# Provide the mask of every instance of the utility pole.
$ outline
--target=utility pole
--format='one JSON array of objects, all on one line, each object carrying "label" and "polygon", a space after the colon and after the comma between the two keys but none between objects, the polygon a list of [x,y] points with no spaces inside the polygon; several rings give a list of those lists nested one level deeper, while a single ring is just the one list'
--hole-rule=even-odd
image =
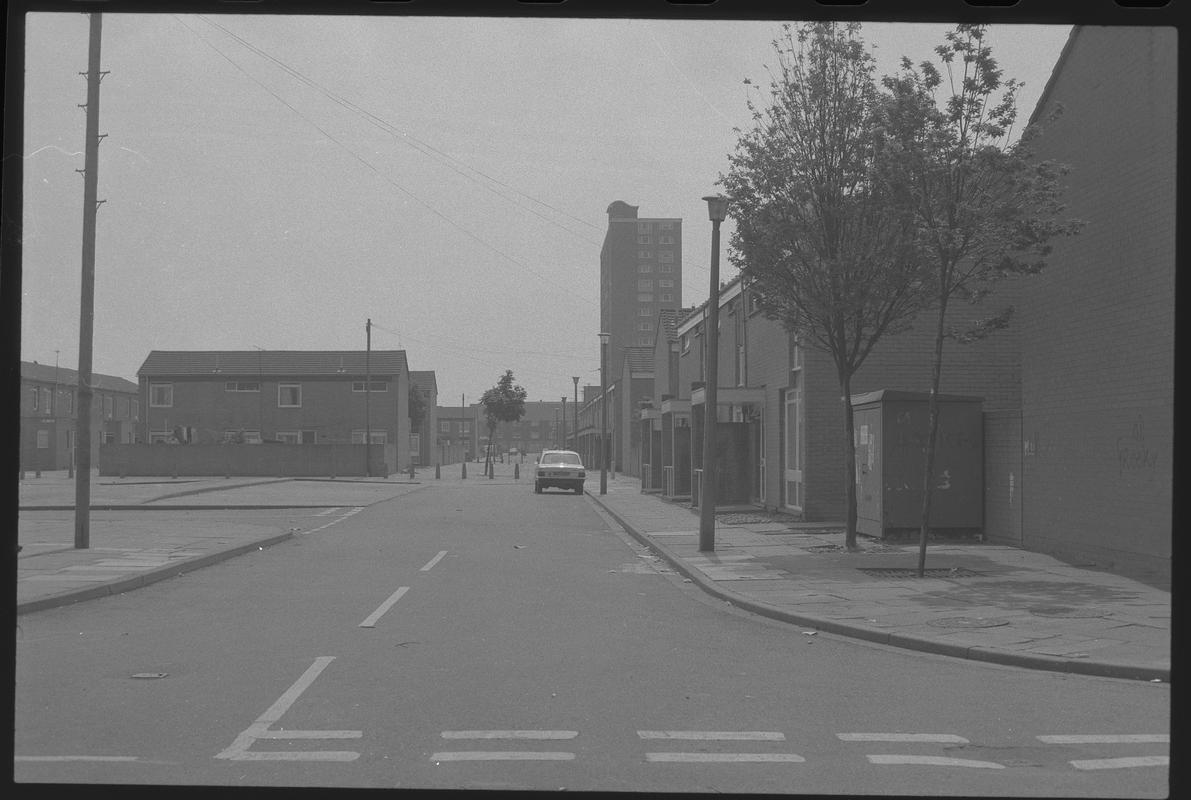
[{"label": "utility pole", "polygon": [[87,102],[82,107],[86,113],[84,188],[79,364],[78,373],[78,433],[76,440],[75,549],[89,549],[90,474],[91,466],[91,412],[93,392],[92,360],[93,348],[96,215],[101,201],[97,200],[98,166],[98,147],[102,136],[98,132],[100,83],[105,72],[100,72],[100,52],[102,19],[100,13],[91,13],[90,20],[88,71],[84,74],[87,80]]},{"label": "utility pole", "polygon": [[365,444],[365,459],[366,477],[371,477],[370,450],[371,446],[370,423],[370,336],[371,322],[369,317],[366,322],[366,354],[365,409],[366,413]]}]

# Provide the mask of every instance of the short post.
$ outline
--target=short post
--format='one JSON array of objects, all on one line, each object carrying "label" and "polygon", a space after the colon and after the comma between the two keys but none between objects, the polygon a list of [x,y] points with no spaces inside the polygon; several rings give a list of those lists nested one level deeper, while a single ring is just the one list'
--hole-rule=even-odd
[{"label": "short post", "polygon": [[412,479],[416,477],[415,468],[414,464],[411,462],[409,469],[409,477]]},{"label": "short post", "polygon": [[462,479],[467,479],[467,468],[466,459],[464,459],[462,463]]},{"label": "short post", "polygon": [[441,479],[441,464],[437,463],[436,462],[435,480]]},{"label": "short post", "polygon": [[514,466],[514,477],[515,479],[519,479],[519,464],[515,463]]}]

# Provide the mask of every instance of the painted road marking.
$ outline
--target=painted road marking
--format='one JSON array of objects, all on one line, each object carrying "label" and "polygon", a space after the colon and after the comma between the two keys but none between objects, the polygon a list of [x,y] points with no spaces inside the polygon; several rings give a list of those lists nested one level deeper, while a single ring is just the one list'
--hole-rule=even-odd
[{"label": "painted road marking", "polygon": [[58,756],[14,756],[14,761],[33,762],[68,762],[72,761],[93,762],[126,762],[137,761],[139,757],[133,756],[96,756],[74,755],[60,755]]},{"label": "painted road marking", "polygon": [[956,735],[946,734],[909,733],[837,733],[837,737],[844,741],[919,742],[927,742],[965,744],[969,743],[967,739]]},{"label": "painted road marking", "polygon": [[301,731],[297,730],[279,731],[270,730],[269,726],[279,720],[298,698],[336,657],[322,656],[317,658],[298,680],[253,723],[235,739],[231,746],[215,756],[222,759],[256,761],[274,760],[289,761],[353,761],[359,757],[359,753],[352,751],[254,751],[248,750],[257,739],[327,739],[360,738],[363,731]]},{"label": "painted road marking", "polygon": [[1140,756],[1138,757],[1128,757],[1104,759],[1082,760],[1073,760],[1069,762],[1074,768],[1087,770],[1100,769],[1127,768],[1151,766],[1169,766],[1169,756]]},{"label": "painted road marking", "polygon": [[542,740],[571,739],[577,737],[578,731],[556,730],[463,730],[459,731],[442,731],[441,736],[445,739],[535,739]]},{"label": "painted road marking", "polygon": [[783,733],[775,731],[679,731],[674,730],[662,731],[638,730],[638,736],[643,739],[705,740],[774,741],[786,741]]},{"label": "painted road marking", "polygon": [[904,764],[940,766],[952,766],[974,768],[1004,769],[1004,765],[993,762],[935,756],[878,754],[866,756],[870,763],[887,765]]},{"label": "painted road marking", "polygon": [[1091,734],[1089,735],[1040,735],[1036,737],[1042,742],[1054,744],[1120,743],[1169,743],[1169,734]]},{"label": "painted road marking", "polygon": [[806,760],[798,755],[790,753],[707,753],[685,752],[654,752],[646,754],[646,760],[650,762],[695,763],[754,763],[767,762],[802,763]]},{"label": "painted road marking", "polygon": [[435,557],[430,560],[427,564],[420,568],[420,571],[426,572],[433,568],[447,553],[449,551],[440,551]]},{"label": "painted road marking", "polygon": [[341,516],[325,524],[307,531],[302,531],[301,535],[308,535],[328,528],[362,511],[365,507],[353,507]]},{"label": "painted road marking", "polygon": [[387,599],[370,615],[362,622],[357,627],[374,627],[378,619],[385,613],[400,599],[402,595],[408,591],[409,587],[400,587]]},{"label": "painted road marking", "polygon": [[326,516],[340,510],[343,507],[331,507],[315,513],[313,516]]},{"label": "painted road marking", "polygon": [[436,762],[451,761],[494,761],[505,760],[528,761],[553,761],[574,760],[575,754],[570,752],[554,751],[448,751],[432,753],[431,760]]}]

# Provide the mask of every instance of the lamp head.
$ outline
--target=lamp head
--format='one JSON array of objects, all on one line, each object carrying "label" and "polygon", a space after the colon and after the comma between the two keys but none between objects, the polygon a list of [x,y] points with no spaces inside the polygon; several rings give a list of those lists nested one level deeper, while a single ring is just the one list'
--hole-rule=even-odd
[{"label": "lamp head", "polygon": [[702,199],[706,201],[708,205],[709,218],[711,221],[722,222],[726,217],[728,205],[730,201],[729,197],[722,195],[704,196]]},{"label": "lamp head", "polygon": [[611,334],[606,332],[602,332],[598,334],[600,341],[601,345],[607,345],[609,342]]}]

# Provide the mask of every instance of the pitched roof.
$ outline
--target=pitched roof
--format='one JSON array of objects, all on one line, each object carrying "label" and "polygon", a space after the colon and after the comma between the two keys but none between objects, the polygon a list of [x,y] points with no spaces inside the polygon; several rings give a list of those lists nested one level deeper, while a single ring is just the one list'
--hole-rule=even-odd
[{"label": "pitched roof", "polygon": [[[63,386],[78,386],[78,371],[63,367],[58,367],[31,362],[21,361],[21,378],[49,383],[56,383]],[[137,393],[139,389],[137,383],[123,378],[92,372],[92,384],[94,389],[132,393]]]},{"label": "pitched roof", "polygon": [[409,371],[404,350],[361,351],[278,351],[260,350],[238,351],[155,351],[150,352],[137,374],[141,377],[193,376],[204,375],[239,376],[322,376],[365,375],[366,371],[375,376],[394,375]]},{"label": "pitched roof", "polygon": [[437,389],[436,376],[434,371],[410,371],[410,383],[421,391],[428,393],[435,394]]},{"label": "pitched roof", "polygon": [[654,369],[654,352],[652,347],[635,346],[624,348],[624,357],[629,366],[630,373],[641,373],[643,372],[652,373]]}]

